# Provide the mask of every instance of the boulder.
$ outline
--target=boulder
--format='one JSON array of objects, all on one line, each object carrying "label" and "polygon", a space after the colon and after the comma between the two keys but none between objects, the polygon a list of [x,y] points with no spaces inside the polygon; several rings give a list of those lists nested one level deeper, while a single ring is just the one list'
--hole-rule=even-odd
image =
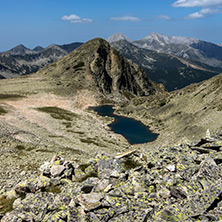
[{"label": "boulder", "polygon": [[103,197],[103,195],[99,193],[91,193],[87,194],[81,194],[77,196],[77,200],[78,199],[80,204],[85,211],[90,211],[95,209],[99,207],[100,205],[101,207],[101,201]]},{"label": "boulder", "polygon": [[57,177],[61,176],[63,172],[66,168],[62,165],[53,165],[51,168],[50,172],[53,177]]}]

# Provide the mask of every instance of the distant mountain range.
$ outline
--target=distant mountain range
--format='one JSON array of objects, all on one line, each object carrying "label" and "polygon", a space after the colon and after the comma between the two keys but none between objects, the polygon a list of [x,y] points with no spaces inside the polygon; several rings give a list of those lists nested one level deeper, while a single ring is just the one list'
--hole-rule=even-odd
[{"label": "distant mountain range", "polygon": [[222,48],[215,44],[208,42],[196,39],[184,37],[171,36],[167,36],[160,34],[156,33],[152,33],[146,37],[132,43],[139,47],[165,53],[171,54],[188,59],[198,61],[213,67],[218,67],[216,68],[222,69]]},{"label": "distant mountain range", "polygon": [[19,45],[12,49],[8,51],[1,53],[0,54],[0,78],[6,78],[15,77],[17,76],[29,74],[35,72],[41,68],[51,63],[56,61],[60,58],[69,53],[84,43],[75,42],[75,43],[68,44],[62,45],[51,45],[46,48],[39,46],[35,47],[32,51],[31,49],[27,48],[23,45]]},{"label": "distant mountain range", "polygon": [[218,70],[222,71],[222,49],[221,44],[216,44],[196,39],[192,38],[185,37],[171,36],[167,36],[160,34],[156,33],[152,33],[144,38],[134,41],[129,40],[126,36],[121,33],[116,33],[106,40],[111,43],[121,40],[125,40],[131,43],[140,48],[152,50],[158,52],[166,53],[171,54],[184,58],[200,62],[209,66],[212,66],[212,69],[218,68]]},{"label": "distant mountain range", "polygon": [[[144,69],[150,79],[159,83],[163,83],[167,89],[171,91],[177,89],[182,88],[192,83],[199,82],[209,78],[222,72],[222,46],[192,38],[185,37],[167,36],[156,33],[152,33],[144,38],[136,41],[132,41],[126,36],[121,33],[116,33],[108,38],[107,41],[123,55],[127,58],[130,59]],[[60,45],[51,45],[46,48],[38,46],[31,50],[22,45],[20,45],[6,52],[0,53],[0,79],[5,78],[9,78],[32,73],[47,65],[56,61],[80,46],[84,43],[70,43],[72,44]]]},{"label": "distant mountain range", "polygon": [[[107,39],[113,47],[117,49],[122,55],[136,63],[145,70],[149,78],[154,81],[158,83],[163,83],[169,91],[176,89],[182,88],[192,83],[197,82],[208,79],[215,75],[219,73],[219,69],[216,69],[206,64],[201,63],[198,61],[192,60],[177,56],[172,54],[159,52],[145,48],[140,47],[132,41],[128,41],[127,37],[120,33],[117,33]],[[174,42],[192,42],[197,41],[184,37],[178,37],[177,41]]]},{"label": "distant mountain range", "polygon": [[[82,45],[75,50],[54,63],[47,66],[35,73],[27,76],[27,78],[18,78],[5,80],[6,86],[1,85],[0,89],[7,90],[10,84],[16,83],[18,89],[22,89],[18,93],[25,94],[36,92],[49,92],[61,95],[63,96],[80,94],[85,92],[89,92],[89,95],[99,100],[104,98],[107,99],[119,101],[129,99],[136,96],[152,95],[160,92],[165,92],[162,87],[150,80],[144,71],[136,64],[123,57],[117,50],[110,46],[108,42],[100,38],[96,38]],[[12,87],[12,91],[16,89]],[[86,99],[82,95],[83,100]]]}]

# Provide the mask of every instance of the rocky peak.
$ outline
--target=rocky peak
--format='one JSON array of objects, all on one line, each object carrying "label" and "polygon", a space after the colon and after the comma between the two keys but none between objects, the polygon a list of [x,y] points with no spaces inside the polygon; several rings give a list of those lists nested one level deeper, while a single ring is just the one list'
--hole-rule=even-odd
[{"label": "rocky peak", "polygon": [[44,51],[44,48],[40,46],[36,46],[33,50],[33,51],[38,52],[42,51],[43,49]]},{"label": "rocky peak", "polygon": [[33,53],[32,50],[31,50],[28,48],[21,44],[17,46],[8,51],[9,53],[14,55],[21,54],[29,54]]},{"label": "rocky peak", "polygon": [[[150,80],[148,78],[146,74],[139,66],[123,57],[120,53],[110,46],[108,42],[100,38],[91,40],[81,46],[59,61],[57,67],[59,67],[61,74],[58,78],[67,79],[74,84],[78,83],[81,87],[86,88],[110,98],[125,98],[133,96],[140,96],[154,94],[158,91],[158,87]],[[53,76],[57,71],[51,68],[50,72]],[[75,81],[72,82],[75,76]]]},{"label": "rocky peak", "polygon": [[57,45],[56,44],[52,44],[46,48],[44,49],[47,50],[52,50],[64,52],[63,51],[65,52],[65,50],[64,50]]},{"label": "rocky peak", "polygon": [[123,34],[119,32],[114,34],[108,38],[107,39],[108,42],[111,43],[118,41],[123,40],[130,42],[132,42],[128,37]]},{"label": "rocky peak", "polygon": [[163,35],[156,32],[152,32],[152,33],[145,37],[144,39],[157,38],[164,36]]},{"label": "rocky peak", "polygon": [[151,42],[155,41],[163,44],[184,44],[189,45],[193,43],[195,43],[199,41],[198,39],[186,37],[176,36],[168,36],[154,32],[152,33],[144,38],[143,38],[140,40],[134,42],[145,41],[143,42],[147,41]]}]

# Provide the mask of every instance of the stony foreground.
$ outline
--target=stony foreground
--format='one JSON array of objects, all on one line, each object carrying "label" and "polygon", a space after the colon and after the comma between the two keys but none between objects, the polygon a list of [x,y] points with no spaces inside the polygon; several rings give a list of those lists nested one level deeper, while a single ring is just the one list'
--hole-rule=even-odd
[{"label": "stony foreground", "polygon": [[115,157],[111,157],[106,155],[99,155],[93,160],[83,165],[78,165],[72,161],[67,161],[60,156],[55,155],[50,162],[45,162],[41,167],[41,176],[37,178],[24,181],[18,184],[10,191],[0,197],[0,217],[2,222],[32,222],[43,221],[62,222],[95,221],[93,222],[118,221],[222,221],[222,133],[212,137],[207,132],[207,136],[199,141],[193,142],[184,141],[180,144],[176,146],[162,148],[150,151],[145,155],[133,150]]}]

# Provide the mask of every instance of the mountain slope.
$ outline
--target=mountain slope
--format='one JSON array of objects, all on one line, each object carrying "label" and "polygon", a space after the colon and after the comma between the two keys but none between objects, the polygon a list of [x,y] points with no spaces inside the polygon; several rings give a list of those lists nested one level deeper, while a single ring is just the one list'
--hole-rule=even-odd
[{"label": "mountain slope", "polygon": [[160,133],[159,137],[153,143],[157,145],[163,143],[168,144],[177,142],[185,137],[189,139],[197,139],[202,137],[208,129],[213,133],[215,133],[221,130],[222,122],[222,107],[221,103],[222,93],[222,73],[208,80],[195,84],[190,85],[180,90],[165,94],[137,99],[132,100],[131,102],[123,106],[119,111],[121,113],[135,118],[152,127],[151,129]]},{"label": "mountain slope", "polygon": [[[158,85],[151,82],[143,70],[137,65],[129,61],[122,56],[104,40],[98,38],[86,43],[58,61],[38,71],[36,74],[30,75],[25,78],[21,78],[17,79],[19,87],[23,89],[24,94],[27,88],[28,89],[27,93],[31,91],[36,91],[44,89],[55,92],[63,95],[72,94],[72,95],[83,89],[90,91],[96,95],[107,96],[116,100],[137,95],[141,96],[153,94],[161,90]],[[24,85],[29,84],[29,80],[33,81],[31,90],[29,85]],[[13,81],[9,81],[9,83],[13,83]],[[52,55],[51,51],[49,54]]]},{"label": "mountain slope", "polygon": [[30,49],[21,44],[17,46],[8,51],[9,54],[13,55],[17,55],[30,54],[35,53]]},{"label": "mountain slope", "polygon": [[105,40],[107,40],[107,42],[112,43],[117,41],[124,40],[130,42],[132,42],[128,37],[123,34],[119,32],[114,34]]},{"label": "mountain slope", "polygon": [[[62,59],[48,67],[45,68],[38,73],[38,75],[46,75],[56,80],[61,82],[60,87],[64,87],[63,83],[64,79],[66,85],[68,79],[70,82],[70,86],[66,87],[66,91],[75,86],[76,89],[88,89],[104,95],[110,95],[111,97],[120,96],[125,93],[131,95],[146,95],[153,94],[157,91],[153,83],[148,78],[144,71],[134,63],[128,61],[114,49],[103,39],[99,38],[92,40],[81,46]],[[51,67],[57,67],[54,69]]]},{"label": "mountain slope", "polygon": [[[150,95],[155,94],[162,90],[155,84],[150,81],[144,71],[137,65],[129,61],[122,56],[104,40],[100,39],[94,39],[81,46],[56,62],[45,67],[36,73],[12,79],[4,79],[0,81],[0,148],[7,144],[5,155],[0,157],[13,170],[17,167],[24,169],[24,165],[26,166],[32,163],[31,170],[36,172],[40,164],[38,159],[48,157],[52,152],[59,153],[65,152],[65,155],[74,157],[77,163],[81,163],[84,159],[88,159],[100,152],[105,153],[114,153],[123,152],[130,148],[129,144],[123,136],[110,132],[108,125],[112,118],[104,117],[100,117],[95,113],[85,108],[90,106],[94,106],[105,103],[111,103],[125,101],[137,95]],[[15,151],[16,155],[8,154],[11,150],[9,146]]]},{"label": "mountain slope", "polygon": [[70,43],[72,44],[60,45],[51,45],[46,48],[45,49],[39,46],[34,48],[35,49],[31,50],[22,45],[20,45],[6,52],[2,53],[0,53],[0,75],[4,76],[6,78],[16,77],[16,76],[29,74],[35,72],[41,68],[51,63],[56,61],[60,58],[69,53],[73,50],[83,44],[81,43]]},{"label": "mountain slope", "polygon": [[217,67],[220,72],[222,69],[222,48],[217,45],[212,43],[190,38],[184,37],[171,36],[167,36],[156,33],[152,33],[145,38],[132,42],[137,46],[143,48],[171,54],[185,58],[197,61],[213,67]]},{"label": "mountain slope", "polygon": [[150,79],[158,83],[163,83],[166,88],[170,91],[177,89],[182,88],[192,83],[199,82],[210,78],[219,73],[206,69],[210,66],[201,66],[197,63],[181,58],[171,54],[160,53],[155,51],[140,48],[124,40],[114,42],[110,44],[119,51],[123,55],[127,58],[130,59],[144,69]]}]

